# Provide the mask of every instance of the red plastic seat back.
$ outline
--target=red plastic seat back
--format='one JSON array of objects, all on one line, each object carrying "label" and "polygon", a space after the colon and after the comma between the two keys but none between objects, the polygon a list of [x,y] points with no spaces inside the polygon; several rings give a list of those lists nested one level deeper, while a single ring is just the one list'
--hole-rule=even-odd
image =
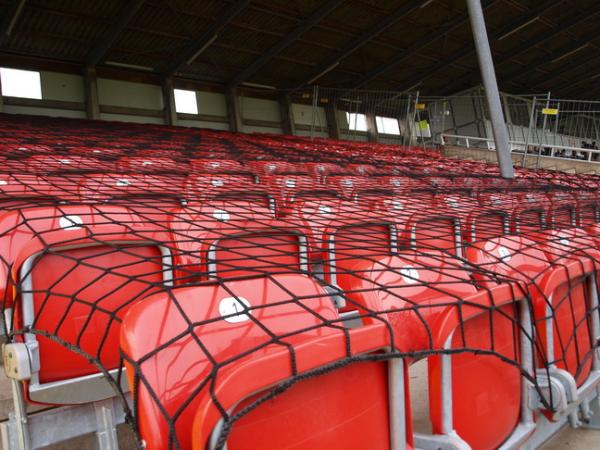
[{"label": "red plastic seat back", "polygon": [[373,187],[373,185],[367,178],[355,176],[331,176],[327,178],[326,183],[334,190],[341,193],[342,196],[347,199],[353,199],[357,193]]},{"label": "red plastic seat back", "polygon": [[111,171],[113,167],[110,163],[89,157],[81,156],[68,156],[62,155],[58,156],[42,155],[30,156],[26,161],[27,166],[29,171],[35,173],[43,173],[56,172],[60,173],[71,172],[97,172],[101,170]]},{"label": "red plastic seat back", "polygon": [[[519,344],[518,306],[510,304],[475,317],[461,324],[452,337],[449,348],[454,349],[470,348],[493,351],[495,355],[478,354],[471,352],[459,352],[451,356],[452,396],[452,408],[453,430],[474,449],[497,449],[511,434],[519,422],[521,407],[521,372],[517,366],[504,362],[500,357],[518,363],[520,359]],[[442,412],[442,383],[440,377],[442,365],[439,357],[429,357],[429,383],[430,415],[434,433],[443,433]]]},{"label": "red plastic seat back", "polygon": [[273,201],[271,196],[264,187],[255,183],[255,178],[251,175],[237,174],[195,174],[186,178],[185,185],[185,195],[189,202],[194,202],[223,199],[240,200],[251,200],[262,206],[273,208]]},{"label": "red plastic seat back", "polygon": [[483,209],[472,213],[468,216],[464,232],[466,242],[473,242],[487,240],[509,234],[510,226],[510,217],[506,212],[489,209]]},{"label": "red plastic seat back", "polygon": [[219,159],[213,160],[195,159],[190,161],[190,168],[193,173],[197,173],[236,174],[253,174],[251,169],[238,161],[234,160]]},{"label": "red plastic seat back", "polygon": [[[159,227],[153,227],[125,208],[104,206],[95,207],[73,206],[53,207],[23,210],[15,221],[7,214],[1,219],[3,255],[12,267],[14,280],[19,280],[20,289],[11,295],[18,295],[15,305],[15,324],[16,328],[28,326],[43,333],[35,337],[39,346],[40,369],[35,381],[41,384],[76,378],[98,372],[97,366],[89,362],[87,358],[72,351],[68,346],[72,345],[94,358],[108,370],[119,367],[118,334],[121,319],[131,305],[171,278],[167,251],[158,247],[169,241],[169,235]],[[68,395],[56,397],[59,403],[71,403]],[[46,402],[45,398],[30,394],[33,401]],[[32,311],[32,317],[26,315],[26,311]],[[44,331],[54,338],[43,336]]]},{"label": "red plastic seat back", "polygon": [[170,225],[178,251],[177,259],[179,269],[178,278],[217,276],[229,278],[245,275],[254,275],[268,273],[297,272],[307,270],[309,238],[308,227],[300,221],[285,221],[274,219],[271,211],[252,202],[244,201],[213,201],[202,204],[190,205],[175,211]]},{"label": "red plastic seat back", "polygon": [[[591,283],[600,257],[600,252],[594,239],[581,229],[572,228],[561,230],[548,230],[532,236],[546,255],[552,266],[557,269],[567,268],[560,278],[552,281],[553,290],[539,296],[536,309],[537,315],[550,319],[553,330],[553,355],[546,355],[547,361],[553,361],[560,368],[568,371],[575,377],[578,385],[582,385],[590,373],[592,361],[589,356],[594,347],[591,315],[594,314],[589,296]],[[538,328],[543,348],[548,351],[547,321],[543,321]]]},{"label": "red plastic seat back", "polygon": [[335,284],[335,273],[344,272],[346,268],[355,264],[357,260],[365,259],[370,261],[383,256],[388,256],[397,251],[398,243],[398,233],[397,224],[389,217],[372,215],[370,221],[367,215],[362,221],[360,216],[353,219],[339,219],[331,222],[325,232],[322,244],[325,277],[328,282]]},{"label": "red plastic seat back", "polygon": [[176,175],[132,174],[121,174],[110,173],[106,174],[93,174],[86,176],[79,188],[80,195],[83,201],[107,201],[117,199],[135,198],[140,199],[145,198],[148,202],[159,201],[170,198],[176,203],[183,198],[183,177]]},{"label": "red plastic seat back", "polygon": [[493,286],[501,282],[523,282],[528,283],[540,276],[549,266],[546,256],[536,243],[524,237],[511,235],[479,242],[469,245],[466,250],[466,257],[473,266],[475,279],[483,286]]},{"label": "red plastic seat back", "polygon": [[262,185],[268,186],[269,191],[272,192],[276,200],[279,212],[290,207],[290,204],[296,200],[303,199],[332,198],[338,197],[338,193],[329,186],[323,184],[306,175],[276,175],[272,176],[263,177],[261,181]]},{"label": "red plastic seat back", "polygon": [[[35,319],[34,328],[48,331],[67,343],[76,344],[81,350],[98,359],[108,371],[119,366],[118,340],[120,322],[131,305],[156,289],[152,284],[159,285],[163,282],[162,256],[158,247],[150,245],[140,246],[123,246],[119,249],[109,246],[96,246],[63,251],[41,256],[34,264],[31,274],[32,287],[36,292],[33,297]],[[41,363],[39,375],[41,383],[70,379],[98,372],[98,368],[86,359],[53,340],[43,337],[38,338]],[[107,313],[102,311],[114,312],[115,318]]]},{"label": "red plastic seat back", "polygon": [[450,196],[442,199],[433,205],[423,204],[419,211],[412,215],[408,220],[406,224],[405,239],[411,243],[411,247],[425,251],[435,250],[446,251],[459,256],[462,252],[462,238],[461,219],[465,214],[467,206],[463,206],[457,196]]},{"label": "red plastic seat back", "polygon": [[[168,448],[169,436],[168,423],[165,415],[178,418],[174,423],[176,435],[181,449],[191,449],[192,435],[192,422],[201,397],[209,396],[210,384],[203,383],[215,368],[211,360],[218,364],[224,364],[222,370],[239,361],[239,357],[225,364],[229,359],[247,352],[248,356],[241,361],[264,355],[263,347],[280,348],[274,341],[272,335],[287,334],[286,343],[293,344],[309,337],[323,336],[335,332],[330,328],[310,328],[337,317],[330,299],[318,283],[306,276],[290,274],[228,281],[224,286],[218,284],[176,289],[170,293],[160,293],[148,299],[143,306],[134,308],[124,322],[121,335],[121,346],[129,361],[127,375],[131,386],[139,386],[134,394],[137,401],[139,430],[148,450],[160,450]],[[276,411],[282,412],[276,400],[271,406],[263,405],[269,411],[267,415],[278,417]],[[136,372],[143,374],[145,382],[138,384],[133,381]],[[130,361],[139,361],[151,353],[155,353],[135,368]],[[235,314],[245,308],[251,308],[252,321],[246,314]],[[303,404],[306,400],[294,395],[296,405]],[[190,332],[188,323],[196,324]],[[246,431],[242,428],[241,436],[253,430]],[[294,297],[307,300],[291,301]],[[307,305],[314,314],[301,305]],[[255,415],[248,417],[247,422],[252,420]],[[287,400],[282,405],[285,412]]]},{"label": "red plastic seat back", "polygon": [[173,159],[165,157],[127,157],[117,160],[117,166],[118,170],[125,173],[188,173],[189,167],[185,163],[176,161]]},{"label": "red plastic seat back", "polygon": [[285,174],[304,174],[308,175],[308,171],[300,164],[293,163],[285,161],[263,161],[249,161],[248,164],[260,178],[267,176],[278,174],[282,175]]},{"label": "red plastic seat back", "polygon": [[526,236],[530,233],[538,232],[546,228],[546,211],[541,208],[529,208],[525,209],[518,209],[513,216],[514,231]]}]

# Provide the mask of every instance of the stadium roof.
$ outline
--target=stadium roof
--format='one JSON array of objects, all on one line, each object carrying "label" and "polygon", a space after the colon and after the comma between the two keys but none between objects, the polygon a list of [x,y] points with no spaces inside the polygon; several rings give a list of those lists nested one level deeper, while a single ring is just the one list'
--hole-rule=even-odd
[{"label": "stadium roof", "polygon": [[[316,83],[322,86],[395,90],[418,90],[427,95],[444,95],[458,92],[481,83],[465,2],[460,0],[201,0],[0,0],[0,62],[22,65],[26,62],[78,70],[88,66],[139,71],[137,75],[195,80],[227,87],[256,84],[288,89]],[[552,91],[554,97],[600,98],[600,32],[600,3],[596,0],[483,0],[501,90],[517,94]]]}]

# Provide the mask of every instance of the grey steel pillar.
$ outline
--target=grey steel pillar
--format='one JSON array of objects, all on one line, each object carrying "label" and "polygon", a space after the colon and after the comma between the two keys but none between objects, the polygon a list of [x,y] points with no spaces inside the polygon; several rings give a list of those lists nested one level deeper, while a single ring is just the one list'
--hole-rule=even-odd
[{"label": "grey steel pillar", "polygon": [[514,173],[510,150],[508,134],[504,120],[495,72],[482,8],[480,0],[467,0],[469,15],[482,78],[485,90],[495,143],[498,161],[502,177],[507,178],[514,178]]}]

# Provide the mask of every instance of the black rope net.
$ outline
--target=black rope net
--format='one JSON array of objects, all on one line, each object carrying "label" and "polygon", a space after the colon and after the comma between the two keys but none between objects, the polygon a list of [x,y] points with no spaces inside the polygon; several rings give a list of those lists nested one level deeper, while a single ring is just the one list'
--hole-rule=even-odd
[{"label": "black rope net", "polygon": [[[23,386],[29,402],[69,405],[82,390],[87,401],[118,395],[141,444],[153,449],[224,448],[284,448],[287,442],[305,442],[304,448],[320,448],[334,441],[346,448],[388,448],[390,422],[405,421],[404,442],[413,445],[407,369],[419,360],[428,359],[430,416],[434,435],[455,432],[474,448],[496,448],[513,434],[518,424],[528,422],[522,386],[530,386],[539,398],[540,409],[551,415],[563,406],[544,383],[555,371],[569,375],[580,388],[597,368],[598,327],[597,266],[599,262],[597,177],[520,169],[516,180],[499,179],[497,168],[479,162],[448,160],[432,149],[266,135],[239,135],[224,132],[3,116],[0,124],[2,167],[0,178],[0,227],[4,328],[10,341],[27,343],[33,351],[32,376]],[[109,393],[86,388],[95,374],[107,380]],[[402,407],[393,402],[401,391]]]}]

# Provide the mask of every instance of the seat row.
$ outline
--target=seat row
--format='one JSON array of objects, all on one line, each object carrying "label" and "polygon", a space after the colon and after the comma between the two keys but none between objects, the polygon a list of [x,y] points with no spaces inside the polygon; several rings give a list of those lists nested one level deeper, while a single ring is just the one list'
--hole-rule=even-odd
[{"label": "seat row", "polygon": [[[205,448],[223,410],[221,394],[234,403],[223,408],[241,408],[257,391],[279,381],[353,357],[374,359],[367,369],[349,365],[347,377],[365,376],[379,392],[363,393],[378,413],[369,418],[369,433],[380,433],[383,424],[392,429],[391,420],[404,420],[406,445],[413,441],[408,405],[401,418],[385,416],[392,389],[397,408],[408,399],[405,382],[387,379],[385,365],[394,366],[395,378],[405,369],[374,360],[393,349],[407,368],[419,355],[431,357],[430,377],[441,377],[430,389],[435,433],[450,438],[454,429],[474,448],[494,448],[514,433],[514,421],[529,423],[523,440],[533,429],[521,410],[523,402],[519,387],[536,378],[534,360],[543,372],[553,365],[569,374],[583,394],[569,396],[563,412],[580,405],[594,381],[591,377],[597,308],[594,302],[597,229],[529,230],[516,237],[504,226],[493,232],[483,226],[466,246],[461,240],[460,216],[448,221],[442,210],[416,211],[407,217],[350,202],[324,203],[319,199],[293,203],[300,209],[277,218],[270,209],[247,200],[216,200],[160,212],[134,202],[128,205],[93,204],[27,208],[0,213],[4,308],[17,335],[13,355],[25,354],[14,378],[24,381],[26,401],[60,405],[96,402],[115,394],[105,377],[120,372],[119,338],[127,360],[129,386],[119,377],[122,389],[136,388],[137,420],[147,448],[165,448],[176,437],[183,448]],[[452,374],[459,383],[457,398],[442,390],[450,375],[434,363],[448,347],[466,351],[463,356],[451,357]],[[464,389],[487,397],[500,385],[507,394],[485,401],[490,414],[472,416]],[[261,437],[279,414],[262,413],[258,427],[248,427],[252,436],[240,435],[240,442]],[[215,370],[232,374],[233,379],[216,390],[200,391]],[[323,392],[323,383],[315,380],[304,388],[339,405],[341,388]],[[349,431],[361,424],[359,394],[352,410],[344,411]],[[508,415],[483,437],[474,423],[490,426],[498,409]],[[250,365],[248,376],[260,384],[238,381],[238,363]],[[358,314],[359,328],[342,331],[346,314]],[[523,302],[537,315],[522,321],[515,308]],[[303,363],[290,372],[290,347]],[[540,340],[530,330],[521,341],[517,338],[526,326],[540,328]],[[348,433],[346,448],[354,448],[355,433]],[[288,408],[300,401],[290,390]],[[520,355],[528,349],[537,354],[524,361]],[[472,353],[489,352],[489,358],[473,359]],[[331,428],[328,439],[345,435]],[[316,221],[310,207],[325,215]],[[481,373],[498,373],[480,381]],[[447,403],[457,407],[448,417]],[[154,326],[158,317],[165,318],[160,327]],[[540,346],[552,354],[539,353]]]}]

